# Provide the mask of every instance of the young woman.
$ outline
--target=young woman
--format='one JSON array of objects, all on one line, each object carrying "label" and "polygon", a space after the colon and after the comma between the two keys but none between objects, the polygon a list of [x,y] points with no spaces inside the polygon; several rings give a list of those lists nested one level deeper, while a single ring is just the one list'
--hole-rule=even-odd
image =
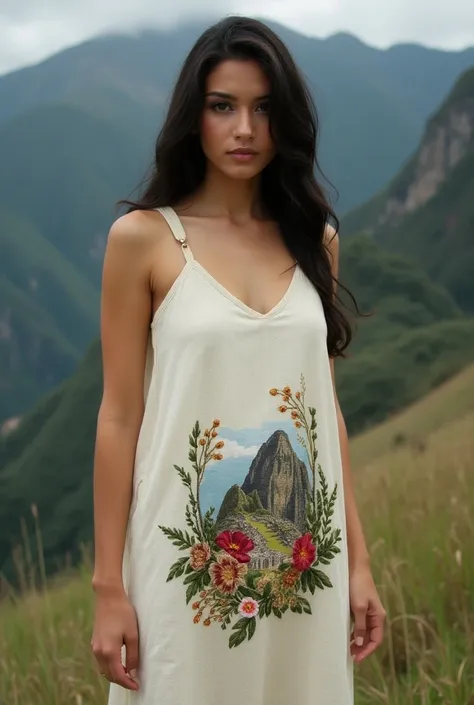
[{"label": "young woman", "polygon": [[205,31],[183,65],[156,149],[156,168],[142,197],[110,229],[103,276],[102,321],[104,388],[98,421],[95,466],[95,572],[96,615],[92,646],[102,674],[112,683],[109,704],[172,705],[350,705],[353,701],[353,660],[360,662],[375,650],[382,640],[384,613],[373,580],[351,480],[347,434],[334,386],[334,359],[343,354],[352,334],[335,292],[338,268],[338,237],[328,220],[337,221],[314,176],[317,123],[310,96],[286,47],[266,25],[248,18],[229,17]]}]

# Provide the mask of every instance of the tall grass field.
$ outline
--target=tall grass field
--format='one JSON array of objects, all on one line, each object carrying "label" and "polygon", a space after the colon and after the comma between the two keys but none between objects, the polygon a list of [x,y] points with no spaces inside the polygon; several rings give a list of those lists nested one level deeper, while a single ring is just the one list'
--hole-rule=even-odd
[{"label": "tall grass field", "polygon": [[[386,634],[382,648],[355,669],[357,705],[474,705],[474,368],[470,369],[417,405],[378,428],[353,441],[353,468],[359,507],[372,558],[373,572],[387,613]],[[5,596],[0,604],[0,705],[105,705],[108,685],[98,674],[89,649],[93,615],[90,562],[85,558],[82,566],[72,574],[47,582],[41,566],[30,566],[27,551],[21,567],[23,594]]]}]

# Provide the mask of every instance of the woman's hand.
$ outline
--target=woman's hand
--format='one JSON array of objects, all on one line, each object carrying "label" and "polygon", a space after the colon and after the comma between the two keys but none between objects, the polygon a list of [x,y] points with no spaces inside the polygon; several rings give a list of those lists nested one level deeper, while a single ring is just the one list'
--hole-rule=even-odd
[{"label": "woman's hand", "polygon": [[[139,660],[139,650],[138,625],[136,613],[125,593],[114,595],[97,595],[93,636],[91,643],[92,649],[98,663],[101,674],[111,682],[119,685],[128,690],[138,691],[139,687],[136,676]],[[122,665],[121,650],[124,644],[126,649],[126,665]]]},{"label": "woman's hand", "polygon": [[349,578],[350,592],[350,606],[354,621],[354,626],[351,638],[351,653],[355,663],[359,663],[375,651],[380,645],[383,639],[384,625],[386,613],[380,601],[370,568],[366,567],[352,570]]}]

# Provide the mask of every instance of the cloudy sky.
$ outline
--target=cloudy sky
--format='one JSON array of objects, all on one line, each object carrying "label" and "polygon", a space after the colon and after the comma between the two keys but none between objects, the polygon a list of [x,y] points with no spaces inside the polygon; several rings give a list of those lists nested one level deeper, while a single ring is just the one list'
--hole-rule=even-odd
[{"label": "cloudy sky", "polygon": [[[214,18],[216,0],[134,0],[123,3],[119,0],[0,0],[0,74],[37,62],[62,49],[102,33],[171,26],[197,17]],[[449,49],[459,49],[474,45],[474,0],[454,0],[439,2],[435,0],[258,0],[259,17],[274,19],[312,36],[324,37],[338,31],[349,31],[372,45],[385,47],[397,42],[414,41],[426,45]],[[255,0],[219,0],[220,15],[231,13],[255,14]]]}]

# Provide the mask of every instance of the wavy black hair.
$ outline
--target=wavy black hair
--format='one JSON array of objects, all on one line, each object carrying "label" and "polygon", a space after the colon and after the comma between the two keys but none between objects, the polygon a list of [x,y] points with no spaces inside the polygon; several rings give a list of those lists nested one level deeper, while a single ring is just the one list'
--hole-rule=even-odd
[{"label": "wavy black hair", "polygon": [[276,155],[261,175],[261,200],[267,214],[277,222],[285,244],[320,295],[327,324],[327,346],[330,357],[343,356],[352,338],[352,327],[342,308],[343,304],[337,292],[334,296],[334,281],[351,297],[358,314],[359,310],[352,294],[332,276],[330,258],[325,241],[326,226],[332,222],[337,232],[340,223],[314,173],[321,172],[317,159],[319,124],[316,108],[305,82],[286,45],[266,24],[252,18],[233,16],[225,18],[207,29],[196,42],[185,60],[173,91],[167,115],[156,143],[155,159],[143,193],[138,201],[122,200],[118,202],[129,206],[128,212],[139,209],[146,210],[164,206],[173,206],[192,196],[205,179],[207,161],[201,146],[199,127],[203,108],[207,77],[224,60],[254,60],[260,65],[270,83],[270,133],[276,147]]}]

